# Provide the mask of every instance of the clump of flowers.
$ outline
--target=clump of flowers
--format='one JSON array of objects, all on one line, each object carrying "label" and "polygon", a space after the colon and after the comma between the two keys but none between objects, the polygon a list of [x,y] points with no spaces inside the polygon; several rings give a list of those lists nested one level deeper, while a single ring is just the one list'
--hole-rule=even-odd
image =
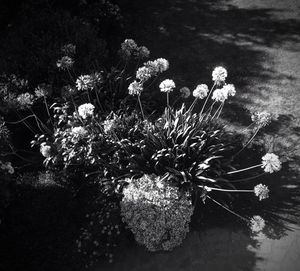
[{"label": "clump of flowers", "polygon": [[265,226],[265,222],[263,218],[261,216],[257,215],[256,215],[252,217],[250,221],[250,227],[252,231],[252,232],[256,233],[261,231],[263,230]]},{"label": "clump of flowers", "polygon": [[227,77],[227,70],[225,68],[218,66],[220,67],[217,67],[213,70],[212,75],[212,80],[217,84],[224,83]]},{"label": "clump of flowers", "polygon": [[87,104],[83,104],[78,107],[78,113],[81,118],[86,119],[89,117],[91,117],[95,114],[94,113],[95,106],[89,103],[85,103]]},{"label": "clump of flowers", "polygon": [[25,109],[29,108],[33,105],[34,101],[34,96],[32,94],[28,93],[24,93],[17,96],[17,98],[18,106],[19,104],[20,109]]},{"label": "clump of flowers", "polygon": [[181,94],[182,99],[183,98],[186,99],[190,96],[191,92],[189,88],[187,87],[183,87],[179,90]]},{"label": "clump of flowers", "polygon": [[167,184],[162,177],[151,175],[145,175],[140,178],[135,180],[126,180],[130,183],[123,191],[124,196],[121,202],[121,215],[133,233],[137,242],[146,246],[149,251],[167,250],[171,250],[176,246],[180,245],[189,230],[189,224],[193,211],[193,207],[191,202],[185,194],[181,194],[178,189]]},{"label": "clump of flowers", "polygon": [[267,126],[270,122],[271,122],[272,116],[271,114],[265,111],[261,111],[263,112],[254,112],[251,116],[252,121],[260,128]]},{"label": "clump of flowers", "polygon": [[88,90],[92,88],[93,88],[93,80],[91,75],[81,75],[81,77],[80,75],[76,81],[76,86],[78,90]]},{"label": "clump of flowers", "polygon": [[1,168],[4,172],[5,171],[10,174],[13,174],[15,171],[11,163],[12,162],[7,162],[3,163],[0,159],[0,170]]},{"label": "clump of flowers", "polygon": [[221,103],[225,102],[225,101],[228,97],[228,93],[225,89],[221,88],[223,89],[217,89],[213,92],[212,99],[217,102],[221,102]]},{"label": "clump of flowers", "polygon": [[143,88],[142,84],[136,81],[135,81],[131,83],[128,88],[129,92],[129,95],[140,95],[143,90]]}]

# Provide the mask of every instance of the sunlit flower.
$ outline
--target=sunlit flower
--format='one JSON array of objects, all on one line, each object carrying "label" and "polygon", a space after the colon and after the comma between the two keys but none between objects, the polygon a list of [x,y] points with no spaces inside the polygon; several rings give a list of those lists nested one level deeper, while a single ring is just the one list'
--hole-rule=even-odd
[{"label": "sunlit flower", "polygon": [[34,101],[34,96],[31,94],[27,92],[28,93],[24,93],[17,96],[17,101],[21,109],[25,109],[28,108],[32,106]]},{"label": "sunlit flower", "polygon": [[64,56],[56,62],[57,67],[62,70],[66,70],[70,69],[73,65],[74,64],[74,60],[70,57],[68,56]]},{"label": "sunlit flower", "polygon": [[185,99],[189,97],[191,93],[190,89],[187,87],[183,87],[179,90],[181,94],[181,97],[185,98]]},{"label": "sunlit flower", "polygon": [[71,129],[71,133],[75,136],[79,138],[83,138],[87,135],[88,131],[83,127],[81,126],[77,126],[79,127],[74,127]]},{"label": "sunlit flower", "polygon": [[61,49],[62,53],[63,53],[68,56],[73,56],[76,52],[76,45],[72,44],[65,44],[67,45],[63,45]]},{"label": "sunlit flower", "polygon": [[259,200],[267,199],[269,196],[269,190],[267,186],[262,184],[259,184],[254,187],[254,192],[257,197],[259,197]]},{"label": "sunlit flower", "polygon": [[193,96],[196,98],[202,99],[206,97],[208,93],[209,90],[207,85],[205,84],[200,84],[199,86],[198,84],[196,88],[193,92]]},{"label": "sunlit flower", "polygon": [[174,87],[175,89],[175,84],[173,80],[169,79],[166,79],[160,83],[159,87],[162,93],[163,92],[169,92],[173,91]]},{"label": "sunlit flower", "polygon": [[225,82],[227,75],[227,70],[225,68],[218,66],[220,67],[217,67],[213,70],[212,75],[212,80],[217,84],[224,82]]},{"label": "sunlit flower", "polygon": [[50,145],[47,145],[45,142],[41,144],[40,149],[41,154],[46,158],[47,158],[51,157],[51,153],[52,149]]},{"label": "sunlit flower", "polygon": [[110,120],[105,120],[103,123],[103,127],[104,131],[106,134],[110,132],[114,127],[115,123],[115,120],[113,119],[108,119]]},{"label": "sunlit flower", "polygon": [[138,58],[143,59],[147,59],[149,57],[150,53],[149,49],[147,47],[143,46],[142,46],[137,49],[137,53],[136,53]]},{"label": "sunlit flower", "polygon": [[229,97],[230,96],[235,96],[236,92],[235,88],[233,84],[227,84],[223,86],[224,91],[227,91]]},{"label": "sunlit flower", "polygon": [[259,127],[264,127],[270,123],[272,118],[272,115],[269,113],[265,111],[261,111],[263,112],[254,112],[251,116],[251,120]]},{"label": "sunlit flower", "polygon": [[225,102],[225,101],[228,97],[228,92],[222,88],[223,89],[217,89],[213,92],[212,99],[217,102]]},{"label": "sunlit flower", "polygon": [[152,74],[151,76],[151,70],[148,68],[144,66],[142,67],[141,67],[137,70],[136,74],[136,78],[140,80],[141,81],[145,81],[151,78]]},{"label": "sunlit flower", "polygon": [[81,75],[76,81],[76,86],[78,90],[87,90],[92,88],[94,84],[93,83],[93,79],[91,75]]},{"label": "sunlit flower", "polygon": [[253,232],[259,232],[263,230],[265,226],[265,222],[263,218],[261,216],[255,215],[257,216],[253,216],[250,221],[250,227]]},{"label": "sunlit flower", "polygon": [[129,91],[129,95],[140,95],[143,90],[143,88],[142,84],[136,81],[134,81],[129,85],[128,89]]},{"label": "sunlit flower", "polygon": [[84,119],[88,118],[89,117],[93,116],[94,112],[95,106],[89,103],[85,103],[87,104],[83,104],[78,107],[78,112],[79,116],[83,118]]},{"label": "sunlit flower", "polygon": [[280,170],[281,168],[281,163],[278,156],[272,153],[266,153],[262,158],[262,168],[264,168],[264,171],[270,173],[272,173]]}]

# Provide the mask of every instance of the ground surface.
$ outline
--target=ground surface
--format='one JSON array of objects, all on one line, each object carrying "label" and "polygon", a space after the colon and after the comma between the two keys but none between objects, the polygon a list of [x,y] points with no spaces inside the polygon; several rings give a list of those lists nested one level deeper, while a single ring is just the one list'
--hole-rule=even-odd
[{"label": "ground surface", "polygon": [[[278,119],[263,133],[270,150],[292,160],[285,167],[282,174],[274,177],[272,181],[277,183],[270,208],[275,212],[286,212],[298,204],[299,195],[300,141],[300,19],[300,1],[294,0],[260,0],[204,1],[191,0],[153,1],[129,1],[124,7],[135,11],[131,18],[132,38],[150,48],[153,57],[165,57],[170,61],[171,69],[166,76],[174,79],[178,86],[187,86],[193,88],[196,84],[203,83],[209,84],[213,67],[221,65],[227,68],[229,73],[228,81],[236,85],[238,92],[232,103],[227,105],[225,117],[238,127],[240,122],[244,125],[250,123],[249,112],[266,110],[274,114]],[[284,270],[297,271],[300,265],[300,229],[288,231],[284,228],[292,225],[285,221],[279,228],[269,228],[267,232],[256,235],[249,234],[242,225],[237,229],[230,225],[226,225],[191,233],[182,246],[171,253],[148,254],[142,247],[132,246],[125,250],[112,266],[101,266],[101,270],[249,270]],[[294,217],[297,221],[298,214],[294,213]]]}]

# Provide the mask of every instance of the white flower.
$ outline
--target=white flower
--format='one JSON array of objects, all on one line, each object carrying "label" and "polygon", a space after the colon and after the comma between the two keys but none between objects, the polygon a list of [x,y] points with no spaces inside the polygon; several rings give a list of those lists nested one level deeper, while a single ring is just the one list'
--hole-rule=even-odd
[{"label": "white flower", "polygon": [[267,199],[269,196],[269,190],[267,186],[262,184],[259,184],[254,187],[254,192],[257,197],[259,197],[259,199],[260,201],[264,199]]},{"label": "white flower", "polygon": [[25,93],[23,93],[17,96],[17,101],[21,109],[23,109],[30,108],[33,104],[34,100],[34,96],[31,94],[27,92]]},{"label": "white flower", "polygon": [[218,84],[222,82],[225,82],[227,75],[227,70],[225,68],[218,66],[220,67],[217,67],[213,70],[212,75],[212,80],[216,83]]},{"label": "white flower", "polygon": [[261,216],[255,215],[257,216],[253,216],[250,221],[250,227],[253,232],[258,232],[262,231],[265,226],[265,222],[263,218]]},{"label": "white flower", "polygon": [[157,66],[158,71],[161,73],[167,70],[168,70],[169,66],[169,64],[168,60],[167,60],[163,58],[159,58],[154,61],[154,62]]},{"label": "white flower", "polygon": [[70,57],[68,56],[64,56],[56,62],[57,67],[62,70],[66,70],[70,69],[73,65],[74,64],[74,60]]},{"label": "white flower", "polygon": [[87,104],[83,104],[78,107],[78,112],[79,116],[83,118],[84,119],[89,118],[87,117],[93,116],[94,112],[95,106],[89,103],[85,103]]},{"label": "white flower", "polygon": [[187,87],[183,87],[179,90],[180,92],[182,97],[186,99],[187,98],[190,96],[191,92],[189,88]]},{"label": "white flower", "polygon": [[209,90],[207,85],[205,84],[200,84],[199,86],[198,84],[196,88],[193,92],[193,96],[196,98],[202,99],[206,97],[208,93]]},{"label": "white flower", "polygon": [[49,158],[51,155],[51,150],[52,150],[51,146],[47,145],[45,142],[41,144],[40,149],[41,154],[46,158]]},{"label": "white flower", "polygon": [[145,81],[151,78],[152,74],[151,76],[151,70],[148,68],[144,66],[142,67],[141,67],[137,70],[136,74],[136,78],[140,80],[141,81]]},{"label": "white flower", "polygon": [[169,92],[173,91],[174,87],[175,89],[175,84],[173,80],[169,79],[165,79],[167,80],[162,81],[159,86],[159,87],[162,93],[163,92]]},{"label": "white flower", "polygon": [[224,91],[227,91],[229,97],[230,96],[235,96],[236,92],[235,88],[233,84],[227,84],[223,86]]},{"label": "white flower", "polygon": [[221,102],[225,102],[225,101],[228,97],[228,91],[227,93],[226,89],[222,89],[224,88],[220,89],[216,89],[213,93],[212,98],[214,101]]},{"label": "white flower", "polygon": [[265,111],[261,111],[263,112],[255,112],[251,115],[251,119],[257,126],[261,128],[261,127],[265,127],[267,125],[271,122],[272,115],[269,113]]},{"label": "white flower", "polygon": [[87,90],[93,87],[93,79],[91,75],[81,75],[76,81],[76,86],[78,90]]},{"label": "white flower", "polygon": [[129,91],[129,95],[140,95],[143,90],[143,88],[142,84],[136,81],[134,81],[129,85],[128,89]]},{"label": "white flower", "polygon": [[278,156],[272,153],[268,153],[262,157],[262,168],[264,168],[264,171],[270,173],[272,173],[280,170],[281,168],[281,163]]},{"label": "white flower", "polygon": [[80,138],[84,138],[87,134],[88,133],[86,129],[84,127],[80,126],[76,127],[73,127],[71,130],[71,134],[73,134],[73,136]]}]

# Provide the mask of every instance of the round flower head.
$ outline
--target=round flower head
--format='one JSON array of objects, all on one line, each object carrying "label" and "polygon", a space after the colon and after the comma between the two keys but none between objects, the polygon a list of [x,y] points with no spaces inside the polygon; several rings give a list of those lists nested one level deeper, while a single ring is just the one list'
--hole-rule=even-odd
[{"label": "round flower head", "polygon": [[262,184],[259,184],[254,187],[254,192],[257,197],[259,197],[259,199],[260,201],[264,199],[267,199],[269,196],[269,190],[267,186]]},{"label": "round flower head", "polygon": [[212,80],[217,84],[224,82],[225,82],[227,75],[227,70],[225,68],[218,66],[220,67],[217,67],[213,70],[212,75]]},{"label": "round flower head", "polygon": [[213,92],[212,99],[217,102],[225,102],[225,101],[228,97],[228,91],[227,93],[226,89],[222,89],[224,88],[221,89],[217,89]]},{"label": "round flower head", "polygon": [[134,81],[129,85],[128,89],[129,91],[129,95],[140,95],[143,90],[143,88],[142,84],[136,81]]},{"label": "round flower head", "polygon": [[236,92],[235,88],[233,84],[225,84],[227,85],[223,86],[224,91],[227,91],[229,97],[230,96],[235,96]]},{"label": "round flower head", "polygon": [[157,66],[158,71],[161,73],[167,70],[168,70],[169,66],[169,64],[168,60],[167,60],[163,58],[159,58],[154,61],[154,62]]},{"label": "round flower head", "polygon": [[150,69],[144,66],[142,67],[141,67],[137,70],[136,74],[136,78],[143,82],[151,78],[152,75]]},{"label": "round flower head", "polygon": [[47,145],[45,142],[41,144],[40,149],[41,154],[46,158],[49,158],[51,155],[51,150],[52,150],[51,146]]},{"label": "round flower head", "polygon": [[269,113],[265,111],[261,112],[256,112],[251,115],[251,120],[259,127],[264,127],[270,123],[271,121],[272,115]]},{"label": "round flower head", "polygon": [[78,90],[87,90],[93,87],[93,79],[91,75],[81,75],[76,81],[76,86]]},{"label": "round flower head", "polygon": [[281,168],[281,163],[278,156],[272,153],[268,153],[262,157],[262,168],[264,168],[264,171],[268,173],[272,173],[280,170]]},{"label": "round flower head", "polygon": [[189,88],[187,87],[183,87],[179,90],[180,92],[182,97],[186,99],[187,98],[190,96],[191,92]]},{"label": "round flower head", "polygon": [[79,116],[83,118],[84,119],[86,119],[88,117],[93,116],[94,112],[95,106],[89,103],[85,103],[87,104],[83,104],[78,107],[78,112]]},{"label": "round flower head", "polygon": [[74,62],[72,58],[68,56],[64,56],[56,62],[57,67],[62,70],[67,70],[71,68],[73,66]]},{"label": "round flower head", "polygon": [[13,174],[14,172],[14,168],[12,166],[11,162],[6,162],[4,165],[0,160],[1,169],[4,170],[8,171],[9,174]]},{"label": "round flower head", "polygon": [[162,81],[159,86],[159,87],[162,93],[163,92],[168,92],[168,93],[172,91],[173,91],[174,87],[175,89],[175,84],[173,80],[169,79],[165,79],[167,80]]},{"label": "round flower head", "polygon": [[150,53],[149,49],[147,47],[143,46],[142,46],[138,48],[137,51],[137,57],[143,59],[147,59],[149,57]]},{"label": "round flower head", "polygon": [[196,88],[193,92],[193,96],[196,98],[202,99],[206,97],[208,93],[209,90],[207,85],[205,84],[200,84],[199,86],[198,84]]},{"label": "round flower head", "polygon": [[39,85],[38,86],[35,90],[35,94],[36,98],[47,97],[51,92],[51,85],[49,85],[44,83]]},{"label": "round flower head", "polygon": [[136,43],[133,39],[126,39],[121,45],[121,53],[124,58],[129,58],[138,48],[137,44]]},{"label": "round flower head", "polygon": [[250,227],[253,232],[258,232],[262,231],[265,226],[265,222],[263,218],[261,216],[255,215],[257,216],[253,216],[250,221]]},{"label": "round flower head", "polygon": [[71,130],[71,134],[76,137],[80,138],[84,138],[87,134],[88,133],[86,129],[84,127],[80,126],[78,127],[73,127]]},{"label": "round flower head", "polygon": [[34,96],[27,92],[28,93],[24,93],[17,96],[17,101],[21,109],[23,109],[30,108],[33,104],[34,100]]}]

